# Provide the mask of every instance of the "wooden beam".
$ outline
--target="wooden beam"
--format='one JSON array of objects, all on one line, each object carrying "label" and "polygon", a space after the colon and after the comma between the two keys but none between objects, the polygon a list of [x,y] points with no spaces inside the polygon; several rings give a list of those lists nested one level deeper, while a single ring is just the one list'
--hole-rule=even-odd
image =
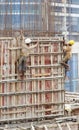
[{"label": "wooden beam", "polygon": [[50,76],[52,74],[50,73],[42,73],[38,74],[33,74],[32,76],[36,77],[45,76]]}]

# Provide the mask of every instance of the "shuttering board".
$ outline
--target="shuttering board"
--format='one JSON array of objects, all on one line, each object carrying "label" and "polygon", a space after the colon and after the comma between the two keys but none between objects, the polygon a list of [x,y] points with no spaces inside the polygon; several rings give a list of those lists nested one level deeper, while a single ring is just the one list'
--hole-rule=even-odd
[{"label": "shuttering board", "polygon": [[16,39],[13,37],[5,37],[0,39],[0,89],[0,121],[4,122],[5,121],[15,121],[19,120],[28,119],[32,120],[35,119],[48,118],[57,116],[65,114],[64,113],[64,69],[60,64],[60,62],[63,56],[62,50],[63,42],[62,38],[57,38],[59,39],[49,37],[31,38],[32,39],[32,43],[30,44],[35,44],[38,38],[39,42],[39,43],[37,47],[33,49],[32,53],[31,53],[27,59],[27,65],[30,67],[26,71],[25,75],[22,77],[18,74],[16,64],[15,64],[17,59],[20,55],[21,47],[22,42],[21,39]]}]

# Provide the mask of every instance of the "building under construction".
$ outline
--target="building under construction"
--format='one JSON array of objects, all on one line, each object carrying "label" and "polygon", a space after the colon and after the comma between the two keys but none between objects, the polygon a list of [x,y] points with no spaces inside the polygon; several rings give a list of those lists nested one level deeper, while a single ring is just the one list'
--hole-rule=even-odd
[{"label": "building under construction", "polygon": [[[65,80],[65,69],[60,63],[63,57],[63,47],[64,41],[63,36],[67,36],[67,38],[76,37],[77,41],[77,33],[71,33],[72,30],[70,29],[74,22],[71,23],[73,17],[71,13],[73,8],[73,1],[59,0],[57,2],[53,0],[0,0],[0,119],[1,129],[16,129],[20,130],[29,128],[35,130],[46,129],[44,130],[51,129],[70,129],[78,129],[78,123],[76,117],[64,117],[65,113],[65,90],[64,86]],[[31,39],[31,45],[35,45],[39,41],[38,45],[33,50],[30,54],[27,59],[27,64],[29,68],[27,68],[26,72],[23,77],[18,73],[17,66],[16,62],[21,52],[21,44],[24,42],[21,36],[21,31],[25,39],[28,37]],[[64,122],[67,121],[75,121],[68,123],[68,122],[60,124],[60,122]],[[14,124],[16,128],[12,128],[12,124]],[[72,82],[68,80],[66,83],[70,82],[70,86]],[[9,128],[6,126],[3,127],[4,124],[7,124]],[[78,81],[77,83],[74,85],[78,85]],[[25,125],[27,121],[27,126]],[[69,34],[66,32],[69,31]],[[69,11],[68,13],[67,15],[67,11]],[[19,124],[23,123],[23,125]]]},{"label": "building under construction", "polygon": [[79,28],[78,26],[79,16],[78,12],[79,8],[79,4],[78,0],[48,0],[50,1],[44,0],[7,0],[0,0],[0,35],[3,36],[13,36],[14,34],[14,32],[16,32],[20,30],[23,30],[26,36],[29,35],[33,36],[37,35],[43,35],[46,33],[53,35],[62,34],[67,30],[70,33],[67,33],[68,37],[77,41],[79,40],[78,38]]},{"label": "building under construction", "polygon": [[[54,31],[54,20],[52,15],[51,17],[51,11],[50,9],[51,1],[46,1],[42,0],[44,1],[38,0],[39,1],[33,0],[35,1],[31,0],[30,1],[26,0],[20,0],[22,1],[16,0],[18,1],[14,0],[16,1],[3,1],[5,2],[1,1],[0,4],[1,2],[1,13],[0,11],[1,19],[0,25],[1,29],[1,35],[8,36],[12,36],[17,32],[21,30],[23,30],[23,31],[26,37],[27,35],[32,36],[38,35],[36,36],[44,35],[46,33],[51,33],[51,35]],[[2,31],[3,29],[3,33]]]}]

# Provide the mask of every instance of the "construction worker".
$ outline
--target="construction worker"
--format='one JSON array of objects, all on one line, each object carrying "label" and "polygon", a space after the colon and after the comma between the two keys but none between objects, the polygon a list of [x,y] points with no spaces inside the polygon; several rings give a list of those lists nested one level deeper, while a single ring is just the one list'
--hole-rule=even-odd
[{"label": "construction worker", "polygon": [[30,38],[27,38],[27,40],[26,38],[24,42],[22,42],[21,47],[22,47],[21,51],[20,56],[17,61],[18,61],[18,73],[21,73],[23,76],[24,74],[26,71],[26,70],[28,67],[26,64],[27,57],[31,54],[34,48],[37,47],[38,43],[38,40],[37,43],[35,45],[31,45],[31,41],[32,42]]},{"label": "construction worker", "polygon": [[72,45],[74,44],[74,40],[70,40],[68,43],[64,44],[63,48],[64,56],[62,60],[61,64],[65,66],[66,69],[70,69],[69,68],[68,62],[71,57]]},{"label": "construction worker", "polygon": [[67,116],[71,116],[72,110],[72,108],[71,104],[65,104],[65,115]]}]

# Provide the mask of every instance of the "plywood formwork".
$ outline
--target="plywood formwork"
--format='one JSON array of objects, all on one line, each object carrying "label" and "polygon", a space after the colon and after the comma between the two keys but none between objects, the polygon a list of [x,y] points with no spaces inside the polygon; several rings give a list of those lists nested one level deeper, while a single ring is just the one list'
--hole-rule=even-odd
[{"label": "plywood formwork", "polygon": [[27,59],[27,64],[29,67],[29,69],[27,69],[25,74],[23,78],[22,76],[18,74],[17,69],[15,62],[16,62],[19,55],[20,55],[22,42],[21,39],[18,40],[13,37],[2,37],[4,38],[0,38],[0,122],[7,122],[24,120],[22,119],[30,120],[37,119],[54,117],[56,116],[63,115],[64,113],[64,69],[60,64],[60,62],[63,56],[62,48],[63,46],[63,40],[62,38],[42,37],[35,37],[31,38],[32,42],[31,44],[35,44],[39,39],[39,44],[33,51],[29,56]]}]

